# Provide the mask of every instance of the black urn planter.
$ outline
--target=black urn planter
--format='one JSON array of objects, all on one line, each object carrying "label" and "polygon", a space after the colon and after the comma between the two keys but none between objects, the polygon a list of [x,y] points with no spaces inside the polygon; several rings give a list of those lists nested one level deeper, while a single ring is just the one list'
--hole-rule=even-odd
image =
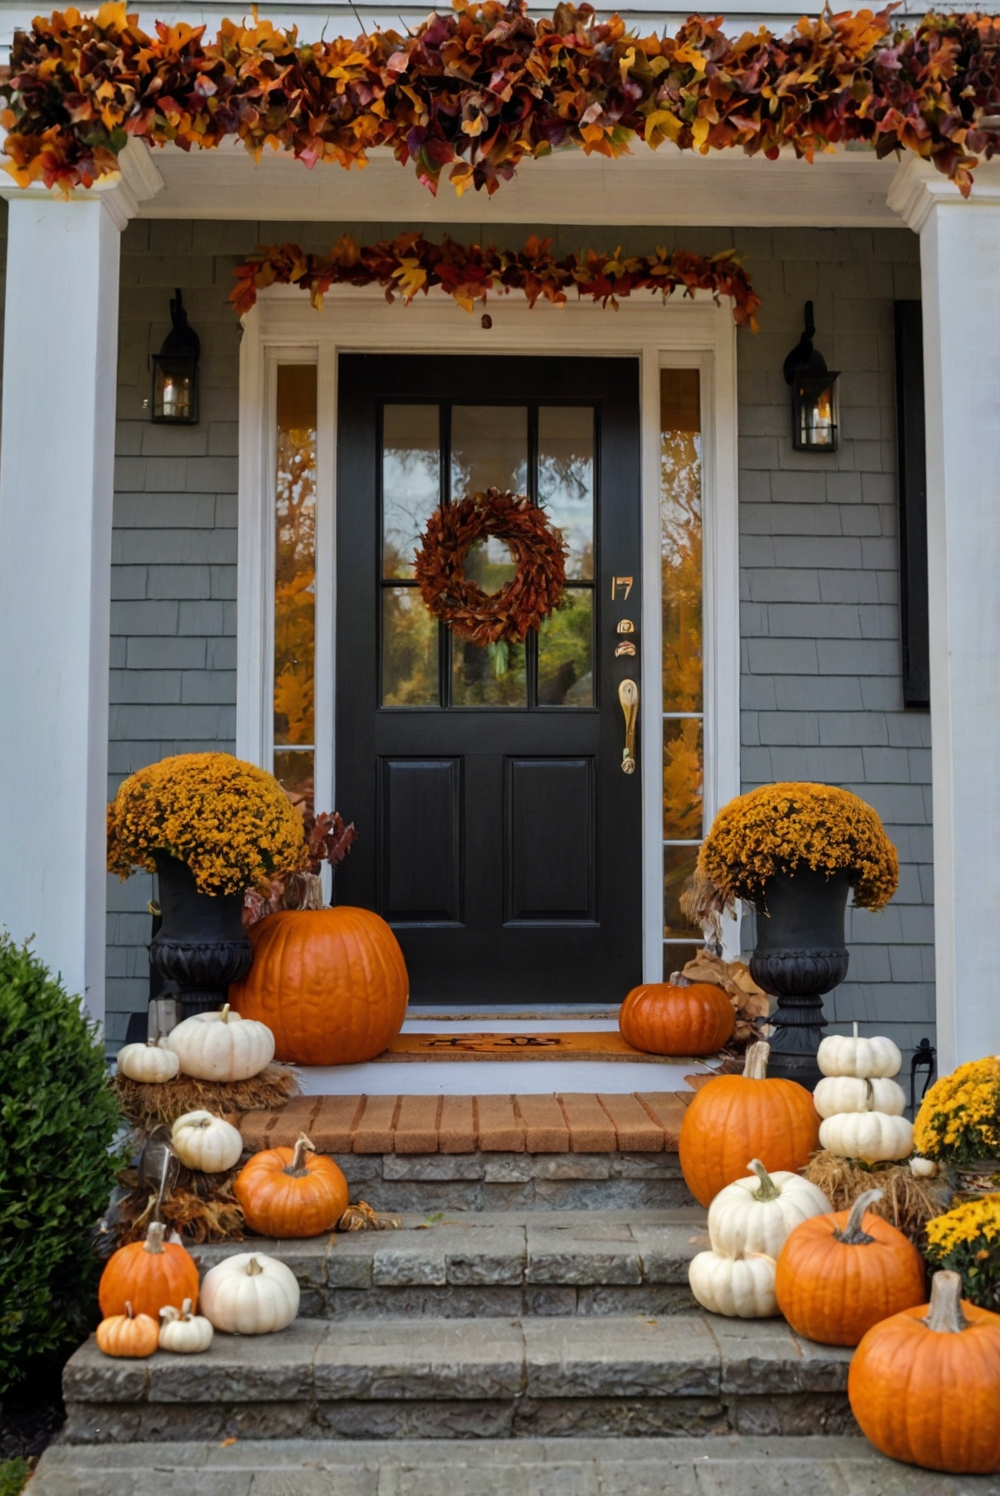
[{"label": "black urn planter", "polygon": [[159,850],[153,855],[158,875],[161,925],[149,946],[150,963],[177,991],[184,1017],[221,1008],[227,999],[228,985],[246,975],[252,962],[251,945],[242,924],[244,894],[212,895],[199,891],[189,865]]},{"label": "black urn planter", "polygon": [[752,977],[765,992],[778,998],[778,1007],[771,1020],[775,1030],[770,1039],[769,1075],[795,1080],[811,1089],[821,1077],[815,1057],[824,1032],[823,996],[841,983],[848,972],[849,954],[844,943],[845,908],[850,887],[850,873],[841,870],[829,876],[803,867],[792,874],[778,874],[767,880],[761,897],[754,901],[757,914],[757,944],[749,964]]}]

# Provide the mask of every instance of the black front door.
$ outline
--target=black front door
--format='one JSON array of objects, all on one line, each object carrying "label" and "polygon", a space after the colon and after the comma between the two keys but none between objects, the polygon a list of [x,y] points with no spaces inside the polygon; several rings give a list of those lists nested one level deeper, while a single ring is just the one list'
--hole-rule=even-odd
[{"label": "black front door", "polygon": [[[622,679],[639,680],[640,538],[638,365],[633,359],[343,355],[339,372],[336,797],[339,810],[358,825],[360,838],[337,874],[336,901],[375,909],[394,927],[409,966],[413,1001],[462,1004],[617,1001],[641,978],[641,775],[622,772],[625,721],[618,693]],[[524,645],[472,647],[430,616],[413,581],[413,556],[428,517],[437,506],[492,486],[527,493],[562,530],[569,549],[565,605]],[[469,553],[465,572],[493,592],[514,573],[507,547],[492,540]]]}]

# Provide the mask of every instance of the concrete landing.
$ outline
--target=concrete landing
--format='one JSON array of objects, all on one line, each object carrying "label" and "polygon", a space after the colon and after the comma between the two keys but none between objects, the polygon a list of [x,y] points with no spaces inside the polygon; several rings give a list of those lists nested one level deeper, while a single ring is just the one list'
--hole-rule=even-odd
[{"label": "concrete landing", "polygon": [[999,1477],[955,1477],[925,1472],[884,1459],[860,1437],[736,1437],[707,1441],[682,1437],[667,1439],[548,1439],[456,1441],[313,1441],[205,1443],[107,1445],[93,1448],[49,1447],[30,1485],[31,1496],[424,1496],[436,1492],[449,1496],[804,1496],[1000,1496]]}]

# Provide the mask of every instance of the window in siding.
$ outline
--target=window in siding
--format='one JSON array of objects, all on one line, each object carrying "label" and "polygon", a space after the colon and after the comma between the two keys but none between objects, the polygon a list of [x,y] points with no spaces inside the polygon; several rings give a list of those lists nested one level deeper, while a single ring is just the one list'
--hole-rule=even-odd
[{"label": "window in siding", "polygon": [[295,803],[313,809],[315,742],[314,675],[315,645],[315,559],[317,378],[315,365],[291,364],[277,367],[276,507],[275,552],[273,736],[273,772]]},{"label": "window in siding", "polygon": [[702,510],[702,444],[700,410],[700,378],[698,369],[662,369],[660,378],[663,767],[664,974],[680,969],[702,943],[702,932],[687,921],[679,907],[680,892],[694,868],[703,831]]}]

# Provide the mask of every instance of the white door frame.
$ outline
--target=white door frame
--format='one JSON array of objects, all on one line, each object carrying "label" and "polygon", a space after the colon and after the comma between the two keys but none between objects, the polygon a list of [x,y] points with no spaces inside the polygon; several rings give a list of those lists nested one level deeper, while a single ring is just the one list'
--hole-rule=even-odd
[{"label": "white door frame", "polygon": [[541,302],[532,310],[518,297],[490,299],[491,326],[484,330],[480,308],[470,317],[442,292],[419,297],[411,306],[389,305],[380,289],[341,288],[330,294],[318,315],[298,288],[271,288],[245,319],[240,362],[236,752],[240,756],[270,768],[272,749],[274,514],[276,371],[279,362],[316,362],[318,369],[316,564],[316,806],[335,808],[335,567],[337,365],[339,352],[628,356],[640,360],[643,575],[642,580],[640,762],[643,790],[643,963],[645,980],[660,980],[662,969],[662,762],[659,368],[697,366],[701,374],[703,443],[705,716],[704,730],[706,826],[720,806],[739,793],[739,614],[736,330],[728,301],[718,306],[707,293],[661,302],[639,294],[612,310],[579,301],[558,309]]}]

